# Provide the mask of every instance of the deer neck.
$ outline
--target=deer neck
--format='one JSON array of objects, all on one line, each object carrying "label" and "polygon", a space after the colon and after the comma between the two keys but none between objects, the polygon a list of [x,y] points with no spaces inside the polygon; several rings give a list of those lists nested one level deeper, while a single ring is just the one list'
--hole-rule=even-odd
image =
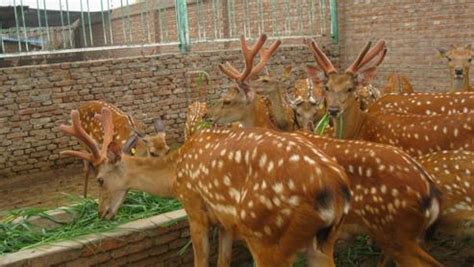
[{"label": "deer neck", "polygon": [[358,139],[360,134],[361,130],[366,118],[366,114],[359,108],[356,101],[345,110],[336,118],[332,118],[333,123],[334,127],[334,137],[342,139]]},{"label": "deer neck", "polygon": [[176,162],[178,155],[178,151],[176,150],[163,157],[138,157],[124,156],[123,160],[125,165],[125,169],[126,175],[129,179],[129,185],[130,189],[134,189],[146,192],[161,197],[174,197],[175,172]]},{"label": "deer neck", "polygon": [[469,70],[466,70],[464,76],[463,74],[463,79],[458,79],[454,77],[452,77],[451,82],[451,90],[452,92],[456,92],[465,91],[465,92],[470,91],[470,85]]},{"label": "deer neck", "polygon": [[286,129],[289,127],[291,118],[288,118],[288,114],[286,112],[286,103],[284,99],[280,88],[276,89],[278,90],[273,90],[268,96],[268,98],[271,102],[271,112],[275,121],[275,122],[280,129]]},{"label": "deer neck", "polygon": [[272,123],[270,119],[269,112],[264,100],[263,97],[257,95],[248,112],[247,116],[241,121],[242,125],[246,128],[251,127],[259,127],[266,128],[275,129],[275,127]]}]

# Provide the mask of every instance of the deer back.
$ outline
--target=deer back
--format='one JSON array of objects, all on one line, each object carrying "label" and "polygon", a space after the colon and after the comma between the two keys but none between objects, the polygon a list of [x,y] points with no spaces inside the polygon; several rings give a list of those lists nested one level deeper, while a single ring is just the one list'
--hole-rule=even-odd
[{"label": "deer back", "polygon": [[440,223],[440,230],[444,232],[457,233],[462,235],[469,234],[473,237],[472,221],[474,217],[474,186],[474,152],[470,151],[450,150],[452,151],[443,151],[427,154],[417,159],[426,171],[431,174],[442,195]]},{"label": "deer back", "polygon": [[399,149],[386,145],[367,142],[341,140],[302,133],[306,139],[332,158],[345,169],[350,180],[353,197],[351,201],[351,209],[344,223],[353,229],[362,228],[362,232],[369,235],[385,249],[385,245],[393,242],[400,243],[416,240],[439,215],[439,201],[434,193],[435,189],[432,179],[419,165],[416,161],[407,154]]},{"label": "deer back", "polygon": [[465,113],[448,115],[439,115],[393,114],[377,112],[375,113],[368,113],[360,134],[359,139],[375,142],[388,144],[402,148],[406,152],[413,156],[417,156],[443,150],[454,150],[459,149],[472,151],[474,148],[474,118],[471,113]]},{"label": "deer back", "polygon": [[368,112],[388,111],[393,112],[432,115],[441,114],[470,113],[474,111],[474,92],[458,92],[456,93],[415,93],[398,95],[394,94],[385,95],[372,105],[371,105]]},{"label": "deer back", "polygon": [[281,253],[290,255],[309,245],[316,233],[324,227],[335,227],[342,217],[349,201],[349,192],[347,178],[342,168],[313,146],[303,139],[286,134],[258,128],[250,129],[207,129],[193,136],[181,149],[181,157],[177,164],[176,191],[186,210],[193,214],[191,209],[195,205],[205,206],[225,229],[234,229],[239,236],[248,242],[257,241],[271,247],[277,242]]}]

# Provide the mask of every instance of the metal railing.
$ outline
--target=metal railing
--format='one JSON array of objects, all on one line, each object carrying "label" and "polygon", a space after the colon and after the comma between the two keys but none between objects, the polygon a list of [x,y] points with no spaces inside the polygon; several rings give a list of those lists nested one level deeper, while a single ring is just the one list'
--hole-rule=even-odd
[{"label": "metal railing", "polygon": [[45,0],[0,0],[0,58],[15,57],[27,55],[41,55],[114,49],[133,47],[179,46],[185,51],[194,44],[210,42],[225,42],[235,40],[242,34],[250,38],[265,32],[272,38],[285,38],[325,36],[329,33],[337,38],[337,25],[335,0],[137,0],[57,0],[56,4]]}]

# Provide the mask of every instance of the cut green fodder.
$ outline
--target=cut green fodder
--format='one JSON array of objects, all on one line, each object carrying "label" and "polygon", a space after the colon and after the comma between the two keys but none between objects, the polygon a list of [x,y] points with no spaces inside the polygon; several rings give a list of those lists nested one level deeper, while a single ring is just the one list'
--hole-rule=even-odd
[{"label": "cut green fodder", "polygon": [[[70,222],[66,223],[57,220],[46,213],[47,209],[31,208],[25,208],[12,211],[8,214],[4,220],[0,221],[0,254],[9,253],[53,242],[73,239],[80,236],[88,234],[99,234],[107,232],[122,224],[135,220],[152,216],[180,209],[181,205],[176,199],[164,199],[141,192],[130,192],[114,219],[110,221],[103,221],[99,219],[97,213],[98,209],[98,205],[95,200],[88,198],[84,199],[76,196],[70,196],[74,199],[74,203],[71,207],[63,208],[66,212],[73,214],[73,218]],[[52,229],[40,228],[31,224],[28,219],[36,215],[59,225]],[[15,218],[21,218],[16,221]]]}]

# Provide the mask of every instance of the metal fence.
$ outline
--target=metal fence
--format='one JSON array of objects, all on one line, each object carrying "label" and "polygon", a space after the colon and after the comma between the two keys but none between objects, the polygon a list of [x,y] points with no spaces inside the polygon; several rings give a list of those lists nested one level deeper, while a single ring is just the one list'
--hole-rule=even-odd
[{"label": "metal fence", "polygon": [[26,55],[42,55],[134,47],[180,46],[183,51],[194,44],[210,42],[220,42],[236,40],[242,34],[250,38],[255,37],[264,32],[272,38],[286,38],[323,36],[329,34],[337,42],[336,0],[330,0],[141,0],[136,1],[130,0],[0,0],[0,58],[15,57]]}]

